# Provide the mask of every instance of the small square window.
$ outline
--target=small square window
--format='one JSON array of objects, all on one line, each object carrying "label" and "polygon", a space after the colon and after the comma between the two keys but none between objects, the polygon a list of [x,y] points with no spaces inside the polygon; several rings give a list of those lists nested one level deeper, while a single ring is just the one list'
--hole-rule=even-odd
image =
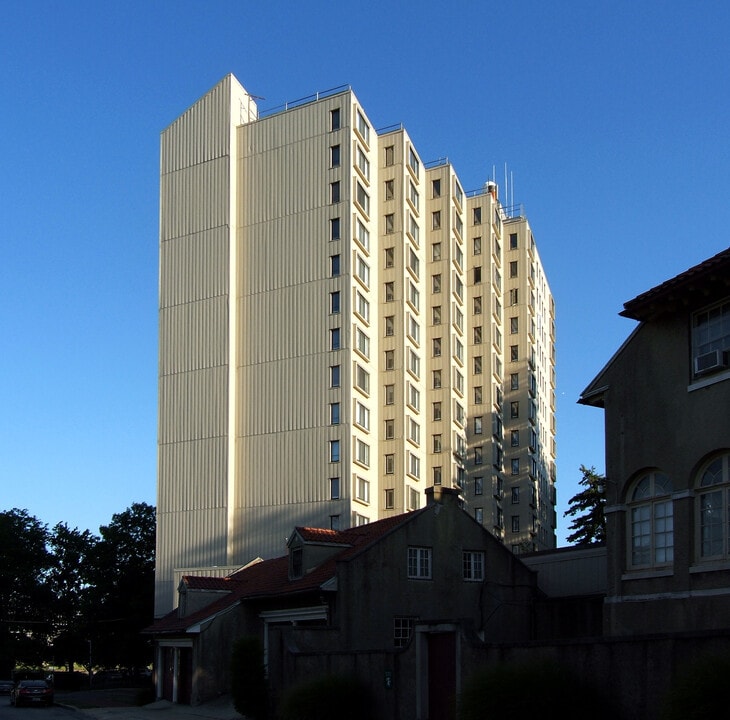
[{"label": "small square window", "polygon": [[474,207],[473,210],[473,225],[477,225],[481,224],[482,220],[482,211],[481,207]]},{"label": "small square window", "polygon": [[340,166],[340,145],[335,145],[330,147],[330,166],[334,168]]},{"label": "small square window", "polygon": [[518,245],[518,237],[517,233],[511,233],[509,237],[510,250],[511,249],[517,249]]},{"label": "small square window", "polygon": [[385,267],[390,268],[394,266],[394,247],[390,247],[385,249]]},{"label": "small square window", "polygon": [[480,551],[464,551],[462,567],[463,573],[463,579],[467,581],[474,581],[479,582],[484,580],[484,553]]},{"label": "small square window", "polygon": [[385,401],[385,405],[394,405],[394,384],[389,384],[384,386]]},{"label": "small square window", "polygon": [[385,316],[385,336],[394,336],[394,316]]},{"label": "small square window", "polygon": [[384,503],[386,509],[394,509],[394,489],[385,489],[385,498]]},{"label": "small square window", "polygon": [[385,474],[394,474],[395,470],[395,454],[385,454]]},{"label": "small square window", "polygon": [[434,402],[432,407],[433,413],[433,421],[440,421],[442,418],[442,406],[441,402]]},{"label": "small square window", "polygon": [[473,255],[480,255],[482,251],[482,241],[481,237],[475,237],[473,240]]},{"label": "small square window", "polygon": [[441,357],[441,338],[434,338],[432,341],[432,351],[433,357]]},{"label": "small square window", "polygon": [[391,213],[385,215],[385,233],[390,234],[394,232],[394,215]]},{"label": "small square window", "polygon": [[386,350],[385,353],[385,370],[394,370],[394,350]]},{"label": "small square window", "polygon": [[330,462],[335,463],[340,462],[340,440],[333,440],[329,442],[330,458]]},{"label": "small square window", "polygon": [[518,275],[518,262],[516,261],[511,261],[509,265],[509,269],[510,277],[515,279]]},{"label": "small square window", "polygon": [[340,421],[340,402],[330,403],[330,425],[339,425]]},{"label": "small square window", "polygon": [[330,293],[330,310],[331,314],[336,314],[340,313],[340,291],[335,291]]},{"label": "small square window", "polygon": [[341,270],[341,265],[340,261],[341,259],[339,254],[330,256],[330,275],[333,277],[339,277]]},{"label": "small square window", "polygon": [[334,328],[330,330],[330,350],[336,350],[340,349],[341,345],[341,333],[340,328]]},{"label": "small square window", "polygon": [[335,500],[340,499],[340,477],[331,477],[330,480],[330,499]]},{"label": "small square window", "polygon": [[437,198],[441,196],[441,179],[434,179],[432,182],[432,197]]},{"label": "small square window", "polygon": [[385,196],[385,200],[392,200],[394,197],[394,180],[390,179],[391,180],[386,180],[384,186],[385,190],[384,194]]},{"label": "small square window", "polygon": [[340,129],[341,125],[341,114],[339,108],[335,108],[330,111],[330,130],[334,131]]},{"label": "small square window", "polygon": [[341,236],[340,221],[339,217],[330,220],[330,241],[339,240]]},{"label": "small square window", "polygon": [[430,579],[432,576],[431,562],[432,564],[432,552],[431,548],[421,547],[408,547],[408,551],[407,574],[409,578],[424,579]]},{"label": "small square window", "polygon": [[441,211],[434,211],[432,214],[432,229],[436,230],[441,227]]},{"label": "small square window", "polygon": [[335,365],[330,367],[330,387],[335,388],[340,386],[340,365]]},{"label": "small square window", "polygon": [[333,204],[340,202],[340,184],[339,180],[334,182],[330,183],[330,202]]},{"label": "small square window", "polygon": [[394,419],[386,419],[385,422],[385,439],[389,440],[395,438]]},{"label": "small square window", "polygon": [[385,166],[392,166],[394,163],[394,147],[395,146],[391,145],[384,148],[385,156]]}]

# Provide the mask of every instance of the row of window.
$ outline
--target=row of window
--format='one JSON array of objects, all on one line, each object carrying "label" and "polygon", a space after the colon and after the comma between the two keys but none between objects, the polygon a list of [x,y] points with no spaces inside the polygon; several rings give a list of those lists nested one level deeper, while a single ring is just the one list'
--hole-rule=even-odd
[{"label": "row of window", "polygon": [[[432,579],[433,563],[433,549],[429,547],[410,546],[407,552],[407,578],[428,580]],[[466,581],[483,581],[485,576],[485,560],[483,551],[466,551],[462,551],[462,578]]]},{"label": "row of window", "polygon": [[[653,471],[643,475],[632,484],[627,518],[630,541],[629,557],[631,566],[635,568],[670,566],[674,561],[674,551],[673,485],[669,476],[661,471]],[[695,486],[695,513],[694,517],[697,547],[697,555],[700,560],[730,560],[730,454],[724,454],[711,460],[699,474]]]}]

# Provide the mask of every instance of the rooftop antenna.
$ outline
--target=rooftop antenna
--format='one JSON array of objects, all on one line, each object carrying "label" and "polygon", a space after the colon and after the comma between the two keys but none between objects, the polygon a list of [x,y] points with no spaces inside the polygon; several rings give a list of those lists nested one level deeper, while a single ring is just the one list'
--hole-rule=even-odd
[{"label": "rooftop antenna", "polygon": [[509,196],[509,186],[507,176],[507,164],[505,161],[504,166],[504,172],[505,194],[505,200],[508,200]]},{"label": "rooftop antenna", "polygon": [[513,208],[514,206],[514,190],[513,175],[511,170],[510,173],[510,189],[511,193],[510,204]]}]

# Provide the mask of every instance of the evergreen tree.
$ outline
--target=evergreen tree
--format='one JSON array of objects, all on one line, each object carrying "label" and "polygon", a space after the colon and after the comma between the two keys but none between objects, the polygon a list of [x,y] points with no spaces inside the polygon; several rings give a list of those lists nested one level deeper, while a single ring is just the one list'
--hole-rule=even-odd
[{"label": "evergreen tree", "polygon": [[590,545],[604,542],[606,538],[606,529],[604,511],[605,499],[605,477],[597,473],[595,467],[587,468],[581,464],[580,470],[583,476],[578,484],[584,488],[569,500],[569,508],[563,515],[573,517],[569,529],[573,533],[567,537],[567,542],[579,545]]}]

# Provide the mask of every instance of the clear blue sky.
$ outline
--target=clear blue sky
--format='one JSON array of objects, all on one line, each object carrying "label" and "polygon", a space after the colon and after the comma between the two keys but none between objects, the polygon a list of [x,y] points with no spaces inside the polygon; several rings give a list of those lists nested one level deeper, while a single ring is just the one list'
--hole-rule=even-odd
[{"label": "clear blue sky", "polygon": [[602,411],[576,405],[576,398],[633,329],[633,322],[617,317],[623,302],[729,246],[730,3],[593,0],[473,2],[252,2],[129,1],[125,2],[8,0],[0,18],[0,508],[23,507],[51,526],[60,521],[93,531],[137,500],[155,504],[159,133],[227,73],[233,72],[264,109],[342,84],[351,84],[377,128],[403,122],[425,161],[448,156],[468,190],[481,186],[495,168],[502,187],[506,162],[516,202],[524,203],[557,304],[559,546],[567,533],[563,512],[577,488],[580,463],[604,468]]}]

